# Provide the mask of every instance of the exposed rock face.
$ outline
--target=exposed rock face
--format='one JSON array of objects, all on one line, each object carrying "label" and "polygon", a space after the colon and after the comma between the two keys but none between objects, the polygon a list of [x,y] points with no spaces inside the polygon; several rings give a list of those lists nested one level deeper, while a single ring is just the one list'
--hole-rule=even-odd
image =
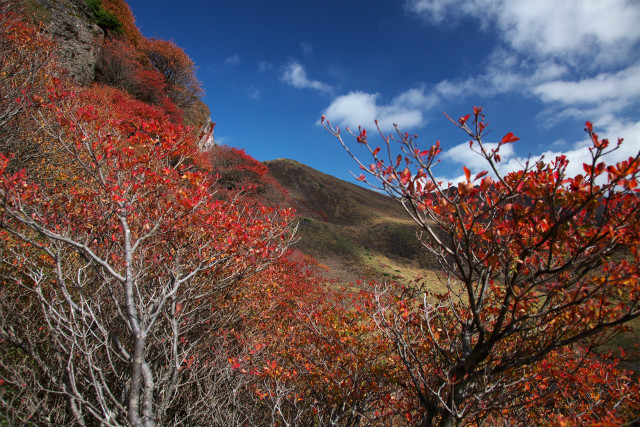
[{"label": "exposed rock face", "polygon": [[[57,44],[58,59],[62,68],[67,71],[70,78],[83,85],[89,84],[95,81],[96,71],[96,65],[101,55],[101,47],[106,33],[95,22],[94,17],[86,4],[85,0],[24,0],[28,4],[33,6],[40,12],[39,17],[43,24],[45,32],[49,34]],[[196,126],[204,122],[200,128],[198,142],[198,147],[204,151],[215,145],[213,132],[215,124],[210,120],[208,108],[198,100],[204,107],[204,116],[196,116],[195,122]]]},{"label": "exposed rock face", "polygon": [[82,84],[87,84],[93,81],[95,76],[95,65],[99,57],[101,42],[104,37],[104,31],[93,21],[91,13],[83,0],[32,0],[48,10],[50,14],[48,21],[45,26],[45,31],[51,35],[58,44],[59,59],[62,67],[68,71],[71,78]]},{"label": "exposed rock face", "polygon": [[214,136],[214,132],[215,122],[214,124],[209,116],[204,125],[200,128],[199,135],[198,148],[202,150],[206,150],[210,148],[215,145]]}]

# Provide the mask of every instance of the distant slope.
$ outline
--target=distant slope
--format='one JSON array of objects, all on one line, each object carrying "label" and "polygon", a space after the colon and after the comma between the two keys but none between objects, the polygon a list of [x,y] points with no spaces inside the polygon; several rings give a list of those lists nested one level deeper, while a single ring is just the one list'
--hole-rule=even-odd
[{"label": "distant slope", "polygon": [[399,202],[387,196],[325,174],[296,161],[284,159],[265,162],[271,175],[287,190],[300,216],[300,233],[302,237],[297,246],[302,252],[312,256],[328,268],[327,276],[336,279],[341,283],[353,282],[363,278],[410,280],[418,276],[430,275],[430,269],[435,266],[416,237],[417,228]]}]

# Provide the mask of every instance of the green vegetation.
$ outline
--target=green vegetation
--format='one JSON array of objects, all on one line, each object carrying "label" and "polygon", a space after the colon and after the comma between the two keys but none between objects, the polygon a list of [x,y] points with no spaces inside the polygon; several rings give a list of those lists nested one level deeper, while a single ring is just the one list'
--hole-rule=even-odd
[{"label": "green vegetation", "polygon": [[123,35],[123,26],[119,19],[111,12],[104,9],[102,5],[102,0],[84,0],[94,16],[96,24],[104,30],[117,35]]}]

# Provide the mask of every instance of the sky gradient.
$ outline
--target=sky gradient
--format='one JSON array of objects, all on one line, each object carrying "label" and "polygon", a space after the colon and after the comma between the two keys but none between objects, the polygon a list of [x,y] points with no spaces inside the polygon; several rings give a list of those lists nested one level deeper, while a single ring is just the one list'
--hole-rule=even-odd
[{"label": "sky gradient", "polygon": [[626,139],[622,149],[610,156],[614,162],[640,151],[640,3],[635,0],[539,0],[533,1],[471,0],[128,0],[143,35],[173,40],[193,59],[206,92],[204,100],[212,111],[216,142],[242,148],[259,160],[290,158],[353,183],[349,171],[361,173],[336,140],[319,125],[321,114],[342,128],[362,126],[374,132],[373,120],[377,118],[387,133],[395,122],[405,131],[418,134],[420,146],[427,148],[439,139],[444,150],[436,174],[457,183],[464,163],[475,172],[486,169],[478,156],[469,151],[466,136],[443,117],[443,111],[455,118],[472,112],[472,106],[482,106],[492,129],[486,141],[499,140],[509,131],[522,139],[501,151],[504,171],[518,168],[529,155],[553,159],[557,153],[568,153],[574,174],[582,172],[582,161],[587,159],[584,121],[593,121],[600,136]]}]

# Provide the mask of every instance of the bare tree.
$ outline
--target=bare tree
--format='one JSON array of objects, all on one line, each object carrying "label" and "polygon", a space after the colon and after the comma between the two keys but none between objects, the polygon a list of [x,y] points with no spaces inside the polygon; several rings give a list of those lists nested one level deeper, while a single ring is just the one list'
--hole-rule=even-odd
[{"label": "bare tree", "polygon": [[[2,294],[0,300],[0,380],[0,400],[5,421],[17,424],[28,422],[49,425],[125,425],[144,426],[199,423],[212,424],[211,418],[194,419],[187,406],[176,407],[176,402],[185,403],[181,393],[193,393],[202,378],[223,376],[226,368],[218,363],[215,333],[236,313],[226,302],[237,286],[284,254],[293,236],[289,211],[244,204],[241,199],[221,200],[214,196],[215,185],[210,176],[189,166],[189,157],[195,146],[187,131],[166,121],[159,112],[131,99],[114,105],[90,103],[101,98],[89,89],[74,95],[61,84],[53,88],[50,97],[56,101],[44,107],[34,120],[48,135],[49,156],[46,164],[40,164],[37,183],[24,171],[13,173],[7,169],[8,159],[3,156],[0,171],[0,237]],[[128,118],[127,102],[142,116]]]}]

